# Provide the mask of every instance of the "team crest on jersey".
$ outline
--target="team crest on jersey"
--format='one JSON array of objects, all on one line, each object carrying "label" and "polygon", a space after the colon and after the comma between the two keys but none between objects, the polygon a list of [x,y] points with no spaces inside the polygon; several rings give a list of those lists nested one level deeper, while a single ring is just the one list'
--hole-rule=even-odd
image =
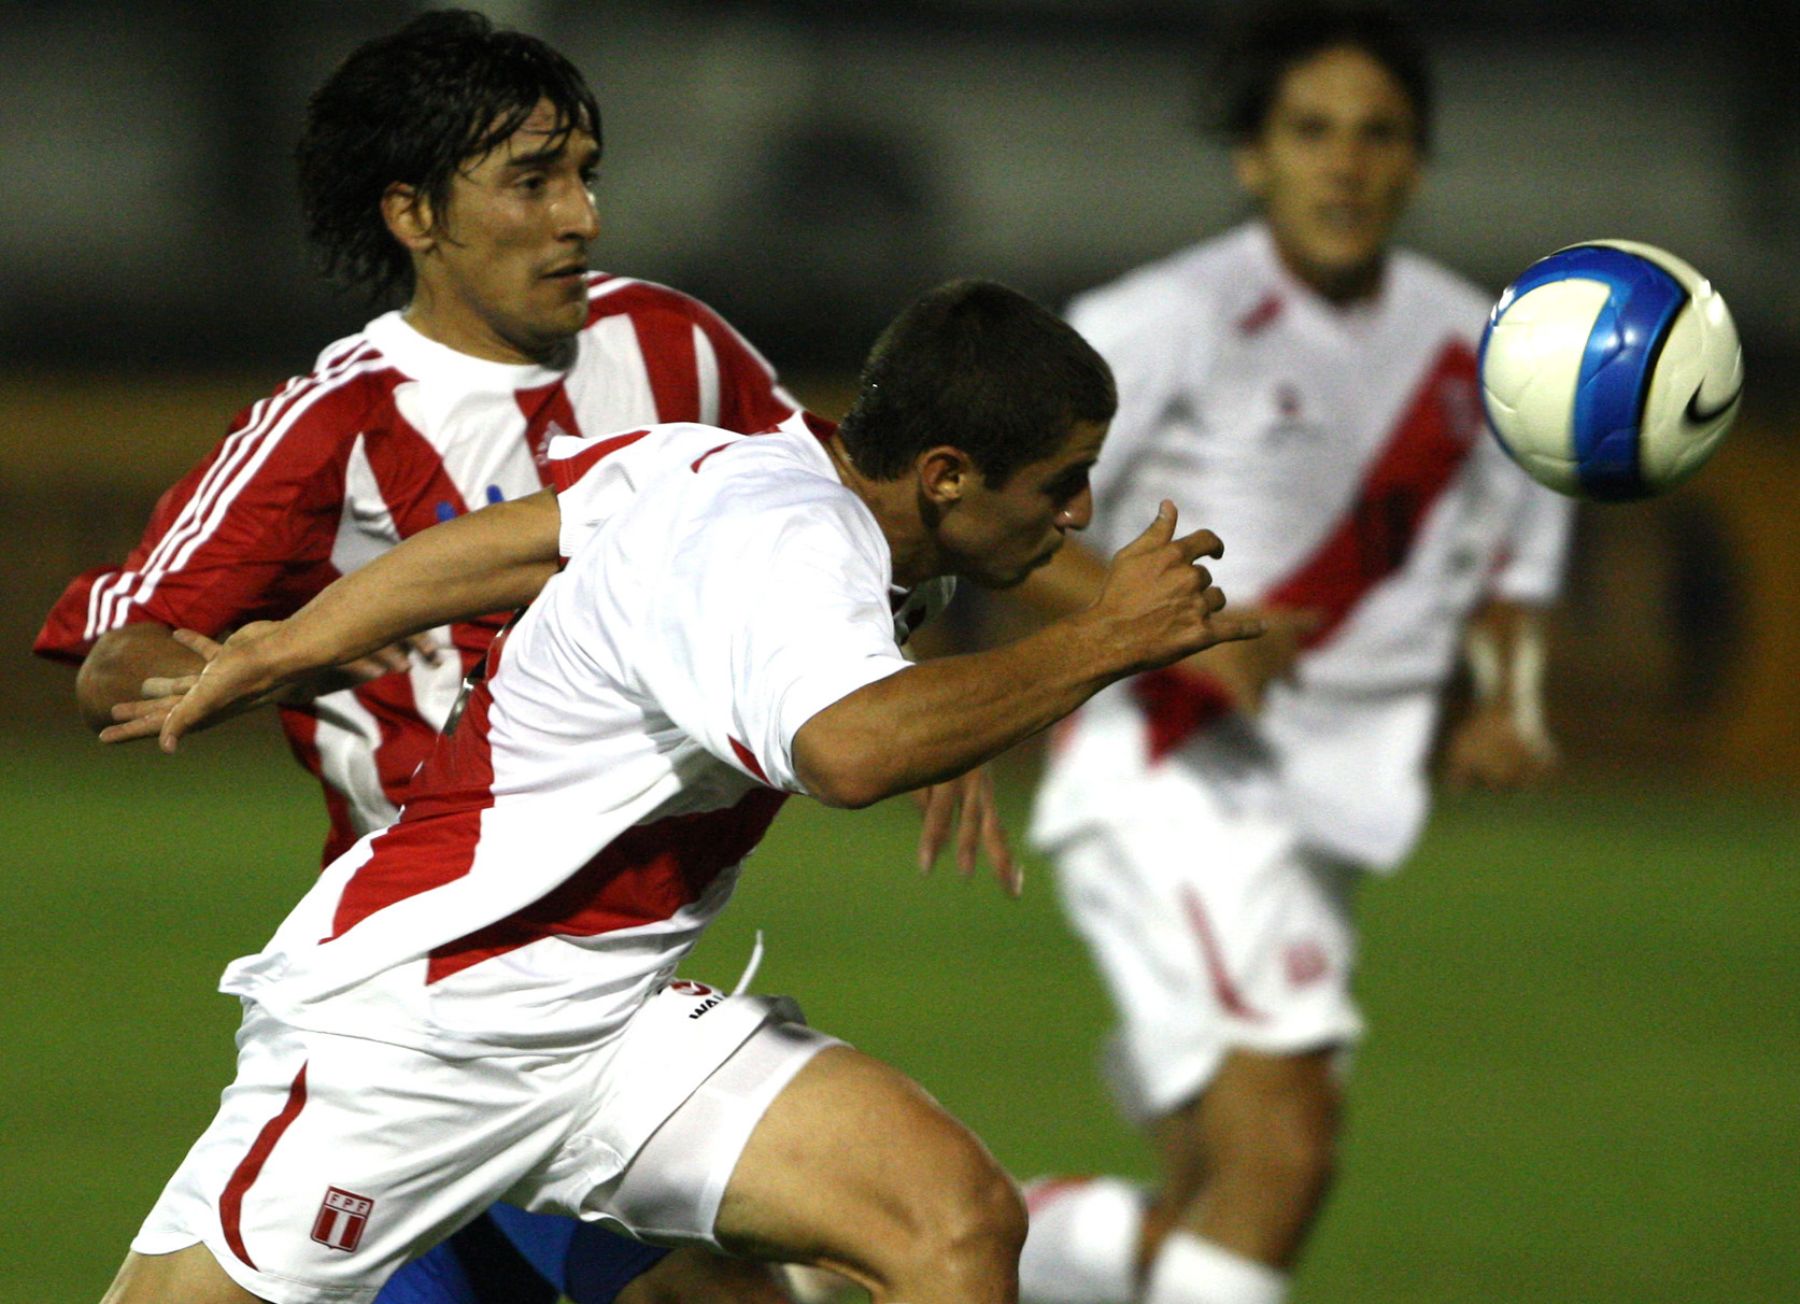
[{"label": "team crest on jersey", "polygon": [[358,1247],[375,1203],[373,1199],[330,1186],[321,1204],[312,1230],[311,1239],[334,1250],[352,1252]]},{"label": "team crest on jersey", "polygon": [[1324,435],[1323,429],[1308,419],[1302,389],[1292,381],[1282,380],[1275,385],[1270,401],[1271,421],[1265,436],[1270,442],[1286,442],[1293,439],[1317,439]]}]

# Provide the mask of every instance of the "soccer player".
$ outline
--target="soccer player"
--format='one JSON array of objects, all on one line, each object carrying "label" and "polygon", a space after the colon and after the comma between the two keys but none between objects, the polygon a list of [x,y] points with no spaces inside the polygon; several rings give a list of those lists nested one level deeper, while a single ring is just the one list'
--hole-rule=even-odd
[{"label": "soccer player", "polygon": [[[661,420],[699,420],[742,431],[762,430],[795,410],[767,364],[730,326],[696,300],[656,285],[589,270],[589,251],[601,228],[592,191],[601,159],[601,113],[579,71],[541,40],[494,27],[473,12],[430,12],[353,52],[312,97],[297,155],[305,220],[328,268],[379,298],[397,294],[406,304],[322,351],[315,369],[242,412],[216,450],[164,496],[129,560],[79,577],[54,607],[36,644],[41,654],[82,663],[76,687],[83,714],[100,729],[117,702],[137,698],[146,679],[171,679],[197,668],[201,659],[170,636],[176,626],[216,635],[251,620],[289,614],[331,581],[435,522],[543,487],[550,439]],[[354,671],[366,681],[350,689],[315,683],[281,703],[281,721],[297,758],[322,782],[331,822],[327,861],[393,818],[415,771],[431,750],[467,669],[480,662],[499,621],[477,615],[430,636],[439,650],[422,657],[386,648]],[[598,1304],[663,1253],[599,1232],[498,1210],[505,1237],[484,1222],[394,1282],[387,1304],[484,1298],[512,1301],[557,1297],[508,1246],[508,1238],[581,1304]]]},{"label": "soccer player", "polygon": [[145,1223],[109,1301],[365,1300],[406,1255],[498,1197],[608,1220],[641,1235],[826,1266],[868,1286],[877,1299],[967,1304],[1014,1299],[1023,1213],[1012,1185],[980,1144],[897,1072],[801,1025],[783,1004],[669,980],[683,953],[726,904],[740,865],[789,793],[855,808],[962,773],[1056,720],[1108,682],[1261,629],[1230,616],[1200,559],[1220,551],[1209,530],[1177,537],[1172,503],[1116,556],[1092,605],[999,650],[909,664],[899,643],[948,597],[952,577],[1015,586],[1089,520],[1089,477],[1115,406],[1107,364],[1066,324],[1002,286],[962,281],[923,297],[883,332],[840,432],[799,413],[771,433],[743,437],[702,425],[662,425],[594,441],[551,467],[555,488],[422,533],[333,586],[285,624],[242,629],[162,723],[164,743],[240,701],[464,613],[532,601],[490,652],[453,729],[416,781],[400,819],[332,864],[261,952],[230,965],[222,987],[246,1000],[237,1081]]},{"label": "soccer player", "polygon": [[[1426,66],[1411,36],[1381,12],[1300,8],[1259,15],[1220,61],[1236,176],[1259,210],[1254,220],[1076,299],[1068,317],[1115,366],[1121,402],[1107,456],[1094,477],[1096,544],[1115,547],[1156,499],[1174,496],[1230,539],[1230,591],[1268,624],[1268,635],[1108,690],[1084,709],[1051,750],[1031,837],[1053,857],[1068,916],[1093,953],[1120,1015],[1107,1066],[1128,1115],[1149,1131],[1162,1173],[1153,1195],[1119,1180],[1050,1180],[1028,1187],[1032,1225],[1022,1264],[1023,1295],[1036,1301],[1275,1304],[1332,1180],[1343,1070],[1363,1025],[1349,988],[1356,942],[1351,903],[1366,872],[1388,873],[1413,847],[1427,812],[1427,756],[1459,644],[1471,659],[1476,700],[1447,743],[1450,783],[1509,788],[1535,781],[1553,758],[1538,707],[1538,607],[1554,596],[1568,529],[1567,503],[1531,484],[1484,434],[1474,353],[1488,297],[1444,268],[1389,243],[1418,181],[1432,121]],[[1104,570],[1096,556],[1071,547],[1040,577],[1038,597],[1054,611],[1088,601]]]}]

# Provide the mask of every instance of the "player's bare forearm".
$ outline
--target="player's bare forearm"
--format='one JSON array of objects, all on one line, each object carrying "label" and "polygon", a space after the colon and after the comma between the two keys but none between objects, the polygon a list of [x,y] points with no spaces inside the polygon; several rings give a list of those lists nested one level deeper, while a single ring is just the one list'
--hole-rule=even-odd
[{"label": "player's bare forearm", "polygon": [[1089,606],[1013,643],[993,650],[925,662],[869,685],[820,712],[801,728],[794,740],[795,769],[808,792],[830,805],[861,806],[964,773],[1067,715],[1105,685],[1133,673],[1165,665],[1216,643],[1260,635],[1259,620],[1219,616],[1225,600],[1198,559],[1221,551],[1217,537],[1203,530],[1176,540],[1174,507],[1166,502],[1153,526],[1114,558],[1097,597]]},{"label": "player's bare forearm", "polygon": [[1544,651],[1541,614],[1537,608],[1505,600],[1490,600],[1476,611],[1465,628],[1464,643],[1476,696],[1483,703],[1500,703],[1513,710],[1536,714],[1541,694]]},{"label": "player's bare forearm", "polygon": [[145,681],[160,678],[174,679],[197,673],[204,663],[203,658],[175,640],[172,630],[160,624],[148,622],[132,624],[107,632],[98,639],[81,665],[76,682],[77,705],[85,724],[97,733],[113,724],[113,707],[142,697]]},{"label": "player's bare forearm", "polygon": [[1540,613],[1534,608],[1497,599],[1486,604],[1470,620],[1464,636],[1475,696],[1474,710],[1454,728],[1446,750],[1445,777],[1452,788],[1480,787],[1510,789],[1533,786],[1555,765],[1557,753],[1545,722],[1542,705],[1543,648]]},{"label": "player's bare forearm", "polygon": [[283,682],[360,657],[427,629],[522,606],[534,599],[558,567],[560,515],[553,492],[545,490],[528,497],[492,505],[421,532],[324,590],[273,633],[263,653]]},{"label": "player's bare forearm", "polygon": [[529,603],[555,572],[559,561],[560,511],[552,491],[486,507],[415,535],[365,567],[333,583],[287,621],[248,627],[232,638],[162,722],[162,749],[173,752],[180,737],[275,691],[371,653],[424,630]]},{"label": "player's bare forearm", "polygon": [[808,792],[832,806],[861,807],[892,795],[942,782],[973,768],[1054,723],[1120,674],[1116,660],[1110,666],[1092,632],[1062,622],[991,651],[936,659],[907,669],[858,691],[810,719],[795,737],[794,754],[797,771]]}]

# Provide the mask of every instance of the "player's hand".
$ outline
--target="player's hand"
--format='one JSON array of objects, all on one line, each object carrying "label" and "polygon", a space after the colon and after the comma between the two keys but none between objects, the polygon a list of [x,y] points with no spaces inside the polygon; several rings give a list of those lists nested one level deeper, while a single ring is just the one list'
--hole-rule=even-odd
[{"label": "player's hand", "polygon": [[1224,552],[1218,536],[1207,529],[1176,537],[1177,510],[1172,502],[1164,499],[1150,528],[1114,555],[1096,601],[1085,615],[1101,623],[1102,637],[1116,654],[1126,659],[1126,673],[1156,668],[1222,643],[1259,638],[1266,627],[1260,615],[1221,615],[1227,602],[1201,558],[1218,559]]},{"label": "player's hand", "polygon": [[984,852],[1002,888],[1015,899],[1022,894],[1022,869],[1017,865],[996,803],[990,771],[984,765],[955,779],[912,792],[923,819],[918,848],[920,873],[930,873],[956,826],[956,866],[963,879],[971,878],[977,869],[979,856]]},{"label": "player's hand", "polygon": [[1444,778],[1451,790],[1483,789],[1497,791],[1513,791],[1537,786],[1555,769],[1559,758],[1553,742],[1542,734],[1534,736],[1521,729],[1505,703],[1494,702],[1479,707],[1452,731],[1445,753]]},{"label": "player's hand", "polygon": [[1199,653],[1182,663],[1180,669],[1210,676],[1231,698],[1236,709],[1251,714],[1259,713],[1269,688],[1277,683],[1293,681],[1296,664],[1306,637],[1321,625],[1324,613],[1312,608],[1240,607],[1234,611],[1240,617],[1256,617],[1262,621],[1266,631],[1259,638],[1228,642]]},{"label": "player's hand", "polygon": [[[428,634],[420,634],[318,675],[233,704],[194,728],[202,728],[266,702],[295,704],[408,667],[412,654],[434,666],[442,656],[442,646]],[[121,743],[161,735],[165,722],[201,677],[197,674],[146,678],[140,686],[140,699],[115,705],[111,710],[115,723],[101,731],[98,738],[104,743]],[[197,632],[183,629],[172,632],[176,642],[200,655],[208,665],[217,659],[226,645]],[[226,643],[237,643],[239,633],[247,636],[247,641],[268,632],[279,622],[256,622],[233,635]]]},{"label": "player's hand", "polygon": [[[174,735],[205,727],[279,697],[280,687],[272,678],[263,688],[231,695],[227,693],[238,673],[234,663],[244,655],[242,650],[280,626],[280,622],[255,622],[240,629],[222,643],[191,630],[179,629],[172,632],[176,642],[200,655],[206,663],[199,674],[171,677],[154,677],[144,680],[142,699],[115,705],[111,710],[116,723],[101,731],[98,738],[104,743],[119,743],[154,735],[163,737],[172,717],[183,718]],[[214,675],[209,683],[202,684],[222,658],[234,664],[225,676]],[[172,739],[165,738],[162,750],[174,751]]]}]

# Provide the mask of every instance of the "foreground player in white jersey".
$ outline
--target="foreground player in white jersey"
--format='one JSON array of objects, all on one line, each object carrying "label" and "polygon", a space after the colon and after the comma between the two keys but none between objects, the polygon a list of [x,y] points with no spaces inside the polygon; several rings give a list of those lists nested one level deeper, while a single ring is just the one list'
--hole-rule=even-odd
[{"label": "foreground player in white jersey", "polygon": [[[1355,948],[1351,903],[1364,871],[1390,871],[1414,845],[1427,811],[1426,764],[1443,687],[1466,643],[1479,699],[1449,740],[1449,780],[1507,788],[1537,779],[1552,757],[1538,712],[1536,608],[1554,595],[1568,526],[1567,504],[1520,475],[1482,430],[1474,362],[1487,297],[1443,268],[1388,244],[1417,180],[1431,114],[1423,61],[1408,35],[1379,13],[1291,10],[1260,18],[1223,62],[1237,172],[1260,218],[1076,299],[1069,316],[1115,366],[1121,409],[1094,484],[1097,545],[1116,547],[1155,500],[1173,495],[1230,539],[1229,588],[1270,624],[1268,636],[1109,690],[1084,709],[1054,747],[1034,818],[1033,840],[1054,857],[1068,916],[1091,948],[1121,1015],[1108,1066],[1128,1112],[1153,1137],[1163,1181],[1153,1196],[1115,1179],[1037,1183],[1021,1281],[1028,1300],[1264,1304],[1278,1301],[1331,1179],[1344,1053],[1363,1027],[1349,988]],[[1095,556],[1071,547],[1040,579],[1052,611],[1087,600],[1102,571]]]},{"label": "foreground player in white jersey", "polygon": [[685,424],[603,439],[557,470],[557,489],[429,530],[330,588],[286,625],[241,630],[164,724],[164,744],[233,702],[464,612],[537,599],[494,647],[455,727],[425,767],[398,822],[332,864],[262,952],[230,965],[223,986],[246,1001],[237,1081],[146,1222],[109,1301],[367,1300],[398,1263],[501,1195],[671,1240],[822,1264],[866,1284],[878,1299],[967,1304],[1014,1299],[1023,1214],[1013,1187],[979,1143],[898,1073],[800,1025],[781,1004],[668,981],[678,961],[727,900],[740,864],[791,792],[854,808],[957,775],[1055,721],[1109,682],[1261,628],[1217,613],[1225,600],[1197,559],[1220,549],[1208,530],[1177,538],[1171,503],[1113,560],[1094,603],[1029,639],[989,652],[909,664],[898,643],[961,575],[988,586],[1017,585],[1090,517],[1089,477],[1115,406],[1108,367],[1069,327],[1004,287],[965,281],[920,299],[879,340],[840,436],[801,415],[758,437]]},{"label": "foreground player in white jersey", "polygon": [[[329,266],[377,298],[399,291],[407,305],[323,350],[316,368],[245,411],[215,451],[165,495],[129,560],[79,577],[48,616],[37,651],[82,664],[76,691],[96,729],[117,701],[137,697],[144,680],[191,671],[200,659],[170,637],[175,626],[217,635],[249,621],[289,614],[331,581],[440,519],[544,486],[551,438],[662,420],[695,420],[750,432],[785,418],[794,406],[757,352],[706,306],[667,288],[587,269],[600,224],[591,190],[601,154],[599,106],[577,70],[543,42],[456,11],[431,13],[355,51],[312,96],[298,153],[302,200],[311,234]],[[281,720],[297,757],[321,780],[332,822],[327,861],[393,818],[416,769],[430,752],[466,670],[482,657],[499,621],[478,616],[433,634],[449,651],[414,661],[385,651],[369,669],[403,668],[342,692],[308,692],[284,703]],[[621,1239],[500,1209],[392,1283],[383,1304],[516,1304],[570,1293],[579,1304],[602,1304],[661,1254]],[[495,1226],[555,1284],[539,1282]],[[754,1299],[768,1296],[768,1283],[749,1282]],[[703,1298],[725,1288],[712,1277]]]}]

